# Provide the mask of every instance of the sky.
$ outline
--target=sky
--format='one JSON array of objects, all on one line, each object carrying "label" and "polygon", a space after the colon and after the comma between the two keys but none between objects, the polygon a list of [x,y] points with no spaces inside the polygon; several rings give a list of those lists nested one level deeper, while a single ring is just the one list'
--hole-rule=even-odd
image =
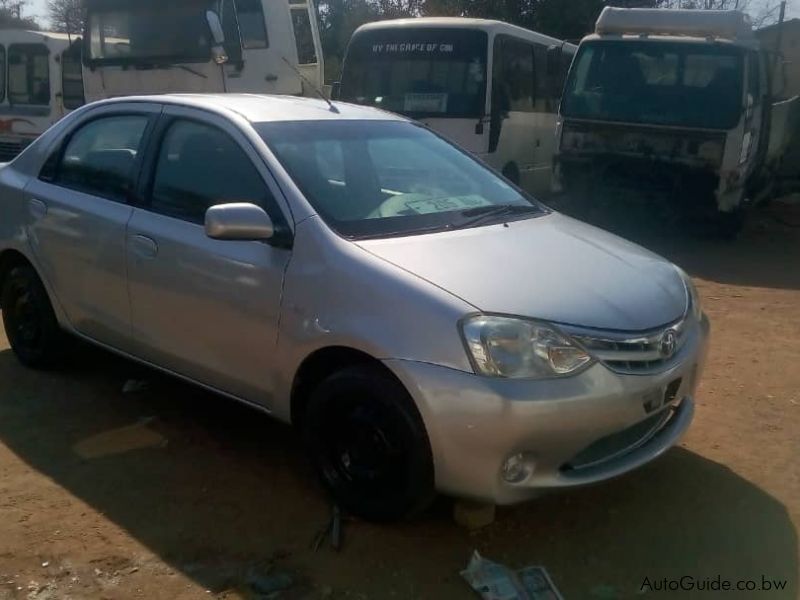
[{"label": "sky", "polygon": [[[27,9],[27,14],[31,14],[37,17],[43,26],[46,14],[46,0],[30,0]],[[788,0],[787,5],[787,19],[796,17],[800,19],[800,0]],[[776,6],[780,0],[749,0],[754,12],[758,12],[761,7],[768,6]],[[570,0],[563,0],[566,5]]]}]

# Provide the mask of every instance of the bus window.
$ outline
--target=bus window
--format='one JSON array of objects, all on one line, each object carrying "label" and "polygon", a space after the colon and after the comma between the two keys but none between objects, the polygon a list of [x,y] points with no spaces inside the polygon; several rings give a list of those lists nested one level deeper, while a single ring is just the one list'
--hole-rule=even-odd
[{"label": "bus window", "polygon": [[81,59],[81,46],[79,43],[74,45],[63,53],[62,58],[62,96],[64,107],[69,110],[75,109],[85,104],[84,86]]},{"label": "bus window", "polygon": [[6,73],[6,51],[4,46],[0,44],[0,102],[5,101],[6,89],[5,75]]},{"label": "bus window", "polygon": [[50,105],[49,50],[44,44],[14,44],[9,47],[8,56],[8,95],[10,104],[40,105],[45,106]]},{"label": "bus window", "polygon": [[246,49],[262,49],[270,47],[266,28],[266,23],[261,0],[235,0],[242,43],[242,47]]},{"label": "bus window", "polygon": [[313,64],[317,63],[317,59],[308,8],[305,6],[296,8],[292,8],[291,12],[294,34],[295,34],[299,64]]},{"label": "bus window", "polygon": [[499,110],[506,111],[532,112],[534,110],[535,86],[534,47],[530,44],[505,36],[498,36],[495,40],[495,48],[493,82],[493,103],[497,102]]}]

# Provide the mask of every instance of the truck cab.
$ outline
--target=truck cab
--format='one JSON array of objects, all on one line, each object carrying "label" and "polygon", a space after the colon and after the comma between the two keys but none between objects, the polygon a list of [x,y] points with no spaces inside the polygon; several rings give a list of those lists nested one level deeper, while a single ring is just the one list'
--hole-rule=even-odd
[{"label": "truck cab", "polygon": [[583,39],[570,70],[561,104],[557,129],[558,149],[554,163],[556,184],[568,188],[583,180],[641,191],[658,188],[673,198],[691,202],[698,208],[737,229],[742,207],[752,194],[750,186],[762,165],[766,154],[771,99],[767,55],[761,51],[748,17],[739,11],[719,11],[606,8],[597,21],[595,33]]}]

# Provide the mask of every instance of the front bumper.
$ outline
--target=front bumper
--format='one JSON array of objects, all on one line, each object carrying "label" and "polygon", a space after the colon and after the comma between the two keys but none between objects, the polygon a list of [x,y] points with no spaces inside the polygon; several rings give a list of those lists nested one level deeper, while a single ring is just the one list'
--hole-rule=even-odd
[{"label": "front bumper", "polygon": [[[694,395],[705,361],[709,331],[706,317],[695,328],[676,361],[666,371],[645,375],[622,375],[598,363],[575,377],[536,381],[489,378],[434,365],[401,360],[386,360],[386,365],[399,377],[414,398],[426,425],[433,453],[437,488],[443,493],[506,505],[534,497],[544,490],[588,484],[618,476],[655,459],[676,443],[690,426],[694,410]],[[510,483],[503,478],[503,465],[509,457],[521,454],[536,467],[531,475],[521,483]]]}]

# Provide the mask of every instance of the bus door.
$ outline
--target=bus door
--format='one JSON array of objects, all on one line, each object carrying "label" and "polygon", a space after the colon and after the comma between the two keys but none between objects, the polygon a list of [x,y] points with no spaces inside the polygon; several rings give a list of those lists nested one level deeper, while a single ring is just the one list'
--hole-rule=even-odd
[{"label": "bus door", "polygon": [[489,162],[511,180],[527,190],[534,190],[538,125],[535,113],[535,65],[534,46],[522,40],[505,35],[496,35],[494,45],[491,92]]}]

